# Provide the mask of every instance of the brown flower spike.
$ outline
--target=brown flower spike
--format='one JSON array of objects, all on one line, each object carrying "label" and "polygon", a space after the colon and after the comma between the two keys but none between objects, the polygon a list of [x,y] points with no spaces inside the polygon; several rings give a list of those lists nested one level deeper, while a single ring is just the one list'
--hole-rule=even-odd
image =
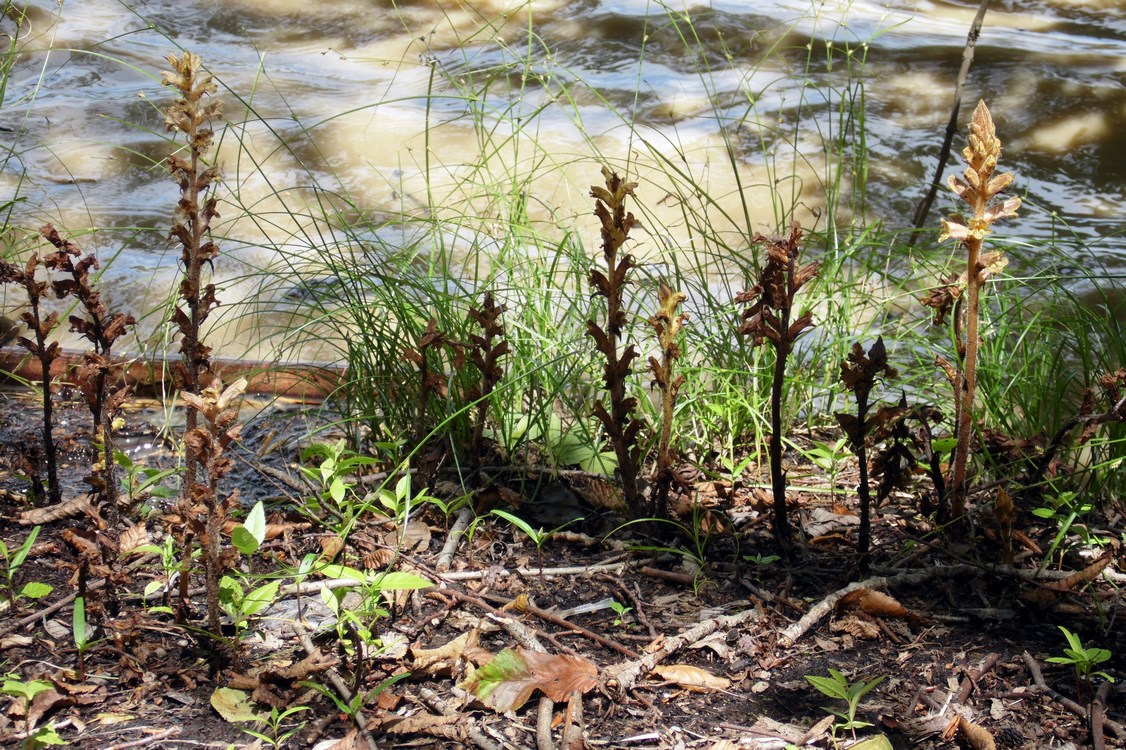
[{"label": "brown flower spike", "polygon": [[[968,144],[961,153],[967,165],[962,177],[952,175],[948,180],[949,188],[971,208],[970,218],[952,217],[943,220],[940,239],[952,238],[961,242],[967,251],[966,270],[956,282],[966,290],[964,315],[954,315],[955,331],[961,366],[957,380],[956,436],[957,440],[954,458],[951,515],[956,519],[964,513],[967,491],[966,475],[973,421],[971,417],[976,387],[976,372],[979,344],[980,291],[985,281],[1007,263],[1002,252],[982,254],[983,239],[991,232],[992,224],[1000,219],[1014,217],[1022,201],[1016,196],[996,203],[992,200],[1013,182],[1013,175],[1009,173],[994,174],[1002,150],[991,114],[982,100],[973,113]],[[933,295],[922,302],[936,308],[935,320],[940,322],[952,303],[961,301],[957,293],[945,295]]]}]

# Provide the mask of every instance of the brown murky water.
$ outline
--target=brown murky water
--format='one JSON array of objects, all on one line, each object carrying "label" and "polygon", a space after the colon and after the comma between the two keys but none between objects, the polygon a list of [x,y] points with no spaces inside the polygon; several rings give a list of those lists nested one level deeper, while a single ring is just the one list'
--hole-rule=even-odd
[{"label": "brown murky water", "polygon": [[[709,216],[717,236],[736,244],[748,229],[770,231],[785,221],[792,205],[805,224],[841,220],[859,210],[894,227],[904,225],[933,172],[964,43],[977,3],[939,0],[876,2],[650,2],[646,0],[422,1],[392,3],[369,0],[184,0],[51,2],[31,1],[0,117],[0,205],[16,197],[9,221],[31,229],[48,220],[67,229],[108,263],[110,304],[144,313],[172,294],[178,255],[164,237],[176,191],[159,164],[169,147],[158,108],[169,98],[157,81],[166,55],[180,46],[199,54],[219,81],[228,121],[218,153],[225,174],[220,275],[225,303],[262,296],[263,270],[315,255],[317,247],[338,241],[341,222],[372,221],[389,241],[408,241],[397,216],[499,216],[519,193],[532,223],[544,226],[575,225],[594,238],[586,192],[604,158],[639,179],[651,254],[685,242],[690,223],[672,197],[689,181],[716,199]],[[1015,173],[1028,208],[1008,236],[1056,239],[1088,263],[1120,274],[1126,263],[1122,218],[1126,192],[1126,10],[1120,0],[993,2],[967,86],[965,116],[979,96],[988,99],[1006,144],[1003,164]],[[868,158],[864,202],[826,144],[860,123],[862,114]],[[264,354],[246,341],[258,318],[242,309],[228,318],[225,352],[237,356]],[[486,246],[496,235],[480,221],[457,241]],[[151,315],[143,325],[158,338],[168,326]],[[953,204],[941,195],[931,221]]]}]

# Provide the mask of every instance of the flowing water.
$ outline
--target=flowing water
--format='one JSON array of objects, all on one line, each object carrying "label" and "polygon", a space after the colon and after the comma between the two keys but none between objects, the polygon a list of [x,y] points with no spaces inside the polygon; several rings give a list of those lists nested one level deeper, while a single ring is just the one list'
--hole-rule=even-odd
[{"label": "flowing water", "polygon": [[[0,116],[0,205],[17,197],[7,216],[14,225],[32,228],[49,221],[66,230],[107,265],[109,304],[140,316],[174,294],[179,253],[165,237],[176,193],[161,164],[170,146],[159,109],[170,99],[158,80],[167,54],[183,47],[199,55],[219,82],[226,120],[217,157],[224,171],[219,277],[223,302],[272,299],[258,270],[300,263],[340,240],[342,226],[372,226],[372,236],[391,245],[409,241],[410,217],[474,217],[470,245],[498,241],[516,204],[534,227],[576,226],[591,247],[596,234],[587,193],[605,160],[637,179],[645,232],[638,252],[658,254],[696,240],[701,220],[716,247],[739,248],[751,231],[772,232],[793,214],[805,224],[842,226],[859,211],[892,227],[906,225],[934,170],[975,3],[927,0],[653,2],[648,0],[425,1],[327,0],[182,0],[29,2]],[[1027,207],[998,233],[1019,239],[1052,238],[1082,266],[1119,275],[1126,266],[1126,127],[1126,10],[1120,0],[1009,0],[991,3],[967,85],[955,154],[964,142],[965,121],[979,97],[988,100],[1005,146],[1001,167],[1013,172]],[[255,355],[257,316],[244,310],[230,318],[225,353]],[[954,206],[942,190],[928,224]],[[150,316],[145,330],[160,332],[168,326]],[[1034,266],[1040,244],[1028,244]]]}]

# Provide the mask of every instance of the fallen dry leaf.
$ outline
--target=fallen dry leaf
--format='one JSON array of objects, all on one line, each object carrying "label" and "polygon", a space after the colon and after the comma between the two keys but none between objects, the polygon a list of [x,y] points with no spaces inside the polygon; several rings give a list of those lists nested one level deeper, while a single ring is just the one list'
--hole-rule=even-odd
[{"label": "fallen dry leaf", "polygon": [[493,660],[470,673],[460,686],[489,706],[502,713],[520,708],[537,688],[554,702],[566,701],[573,691],[585,693],[597,686],[598,675],[596,666],[587,660],[576,656],[544,654],[519,648],[502,650]]},{"label": "fallen dry leaf", "polygon": [[119,536],[118,541],[119,555],[125,556],[131,553],[139,547],[150,543],[148,532],[144,523],[140,523],[127,527]]},{"label": "fallen dry leaf", "polygon": [[830,623],[830,631],[836,633],[844,632],[849,634],[856,638],[870,640],[876,639],[880,637],[880,629],[876,624],[868,620],[853,615],[849,615]]},{"label": "fallen dry leaf", "polygon": [[856,608],[873,616],[915,620],[919,619],[917,615],[907,610],[893,597],[885,593],[868,589],[858,589],[841,598],[840,609]]},{"label": "fallen dry leaf", "polygon": [[727,678],[715,675],[701,668],[684,664],[657,666],[653,672],[663,678],[689,690],[698,691],[725,690],[729,688],[731,683]]},{"label": "fallen dry leaf", "polygon": [[449,676],[460,670],[458,662],[473,661],[473,655],[485,653],[479,646],[479,630],[473,629],[435,649],[410,649],[413,656],[411,671],[418,674],[437,676]]},{"label": "fallen dry leaf", "polygon": [[46,524],[54,521],[88,512],[92,514],[94,510],[87,496],[83,495],[46,507],[33,509],[20,513],[16,521],[22,525],[37,525]]}]

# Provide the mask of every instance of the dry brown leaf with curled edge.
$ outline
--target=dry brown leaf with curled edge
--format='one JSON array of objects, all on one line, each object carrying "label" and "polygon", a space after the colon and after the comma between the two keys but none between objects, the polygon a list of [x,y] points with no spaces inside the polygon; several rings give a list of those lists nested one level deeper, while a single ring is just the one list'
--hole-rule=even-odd
[{"label": "dry brown leaf with curled edge", "polygon": [[727,678],[715,675],[701,668],[684,664],[657,666],[653,672],[662,678],[688,690],[698,692],[727,690],[732,682]]},{"label": "dry brown leaf with curled edge", "polygon": [[1087,567],[1067,577],[1051,583],[1042,585],[1041,588],[1029,592],[1021,596],[1024,600],[1039,606],[1046,607],[1055,602],[1061,594],[1067,593],[1082,585],[1088,584],[1098,577],[1114,558],[1114,550],[1108,549],[1104,554]]},{"label": "dry brown leaf with curled edge", "polygon": [[841,599],[840,605],[841,609],[855,608],[873,616],[915,620],[919,619],[919,616],[907,610],[894,598],[882,592],[862,588],[849,593]]},{"label": "dry brown leaf with curled edge", "polygon": [[830,631],[836,633],[845,632],[859,639],[872,640],[876,639],[880,637],[880,629],[875,623],[852,615],[836,620],[830,623]]},{"label": "dry brown leaf with curled edge", "polygon": [[958,724],[958,728],[973,750],[996,750],[995,742],[990,732],[982,727],[972,723],[963,717],[960,717]]},{"label": "dry brown leaf with curled edge", "polygon": [[33,509],[20,513],[16,521],[22,525],[40,525],[84,513],[94,513],[93,508],[87,496],[83,495],[46,507]]}]

